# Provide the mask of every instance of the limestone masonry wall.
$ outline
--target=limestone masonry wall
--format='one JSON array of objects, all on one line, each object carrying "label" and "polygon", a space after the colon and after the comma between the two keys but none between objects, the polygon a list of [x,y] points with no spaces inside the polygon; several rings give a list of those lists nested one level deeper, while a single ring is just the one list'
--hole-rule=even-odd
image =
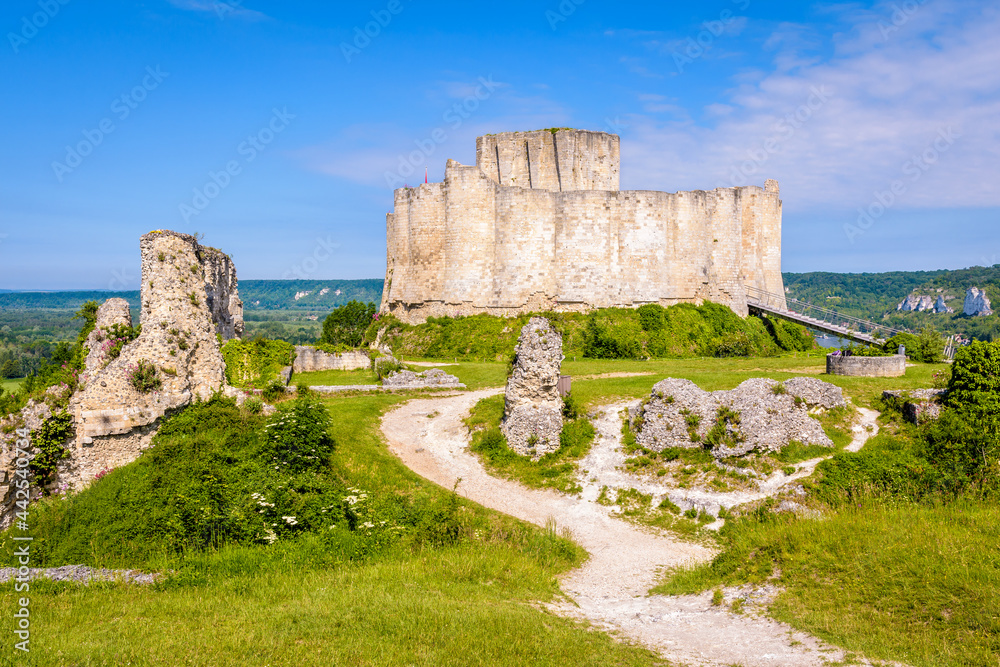
[{"label": "limestone masonry wall", "polygon": [[[95,452],[103,449],[94,439],[106,436],[129,434],[133,429],[153,423],[168,411],[187,405],[195,397],[207,399],[224,385],[225,375],[219,340],[234,337],[243,331],[242,302],[238,298],[236,272],[230,258],[216,249],[201,246],[194,237],[169,231],[153,231],[140,239],[142,275],[140,322],[142,329],[139,337],[124,347],[119,357],[95,369],[88,364],[88,374],[82,378],[83,386],[70,400],[70,409],[76,425],[78,460],[88,458],[87,448]],[[159,390],[141,394],[129,382],[129,372],[141,361],[152,362],[163,385]]]},{"label": "limestone masonry wall", "polygon": [[648,303],[670,304],[710,300],[723,303],[746,316],[745,285],[781,294],[781,205],[777,181],[767,180],[764,189],[756,186],[676,193],[619,190],[619,137],[605,133],[563,130],[488,135],[477,139],[477,165],[467,166],[449,159],[443,182],[395,190],[394,212],[387,215],[387,274],[381,309],[411,323],[423,322],[428,316],[490,314],[509,316],[532,311],[582,311],[602,307],[633,307]]}]

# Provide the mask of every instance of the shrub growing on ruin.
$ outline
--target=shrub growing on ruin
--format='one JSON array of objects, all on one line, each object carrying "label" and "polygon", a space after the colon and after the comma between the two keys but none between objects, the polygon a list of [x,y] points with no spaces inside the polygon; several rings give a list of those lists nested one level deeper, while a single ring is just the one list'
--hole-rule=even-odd
[{"label": "shrub growing on ruin", "polygon": [[228,383],[235,387],[246,388],[265,389],[278,380],[279,372],[285,367],[292,365],[295,355],[294,346],[286,341],[270,340],[261,337],[257,337],[251,340],[231,339],[220,348],[226,367],[226,378]]},{"label": "shrub growing on ruin", "polygon": [[32,432],[30,440],[35,453],[29,464],[30,469],[34,476],[36,484],[43,489],[45,496],[49,494],[48,485],[53,481],[59,461],[66,458],[69,454],[64,445],[73,434],[73,419],[66,411],[48,418],[40,428]]},{"label": "shrub growing on ruin", "polygon": [[140,359],[136,364],[130,365],[127,371],[127,378],[130,384],[140,393],[148,393],[162,388],[162,381],[158,376],[156,366],[150,362],[144,359]]}]

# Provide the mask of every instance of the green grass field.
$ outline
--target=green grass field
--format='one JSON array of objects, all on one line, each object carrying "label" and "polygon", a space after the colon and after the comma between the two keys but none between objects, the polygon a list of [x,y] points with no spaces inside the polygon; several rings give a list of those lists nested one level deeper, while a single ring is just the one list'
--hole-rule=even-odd
[{"label": "green grass field", "polygon": [[357,385],[378,384],[379,380],[371,369],[360,369],[348,371],[338,371],[334,370],[297,373],[292,376],[290,384],[294,385],[305,384],[309,386],[326,385],[330,386],[343,385]]},{"label": "green grass field", "polygon": [[[418,665],[513,664],[664,665],[650,653],[538,609],[537,603],[560,595],[555,577],[582,562],[579,548],[556,535],[461,500],[463,539],[452,545],[401,546],[357,561],[333,559],[317,541],[305,538],[263,546],[229,546],[216,551],[161,554],[146,563],[148,569],[175,573],[159,586],[35,584],[32,588],[32,665],[267,665]],[[823,507],[823,519],[796,519],[788,514],[772,522],[738,523],[720,538],[733,567],[707,566],[671,575],[658,591],[682,594],[779,575],[784,590],[770,611],[777,618],[850,650],[916,665],[1000,665],[1000,532],[996,503],[970,499],[942,505],[895,496],[870,498],[858,506]],[[859,406],[871,406],[883,389],[928,387],[943,365],[913,365],[901,379],[826,377],[822,353],[764,358],[618,361],[566,359],[561,370],[573,377],[573,395],[587,407],[648,395],[655,382],[667,377],[689,378],[705,390],[728,389],[751,377],[787,378],[803,374],[839,385]],[[415,475],[387,451],[377,430],[381,415],[410,394],[324,397],[333,419],[335,469],[345,484],[422,501],[441,502],[449,493]],[[503,386],[508,366],[501,362],[462,362],[441,368],[474,389]],[[374,384],[370,371],[300,373],[292,384]],[[6,586],[0,596],[0,630],[11,631],[16,594]],[[556,485],[539,474],[537,486],[562,486],[570,458],[551,462]],[[100,558],[101,544],[90,544],[96,564],[123,565]],[[8,649],[1,649],[0,664],[15,664]],[[485,407],[498,409],[500,398]]]},{"label": "green grass field", "polygon": [[[617,642],[607,635],[539,610],[536,603],[559,596],[555,575],[580,563],[585,554],[566,539],[464,501],[458,503],[464,538],[452,546],[398,547],[356,562],[337,562],[316,539],[282,540],[270,546],[234,546],[204,553],[164,554],[151,558],[146,569],[175,574],[158,586],[34,584],[31,591],[32,665],[332,665],[527,665],[665,665],[647,651]],[[406,397],[381,394],[325,398],[333,420],[332,432],[338,443],[333,467],[350,484],[373,494],[401,493],[417,502],[446,498],[450,493],[416,476],[387,451],[376,429],[382,413]],[[10,632],[17,595],[8,585],[0,595],[0,629]],[[95,555],[94,563],[120,566],[128,563],[103,561]],[[0,654],[11,661],[9,642]],[[95,554],[103,547],[92,543]]]},{"label": "green grass field", "polygon": [[10,392],[12,393],[18,390],[24,382],[24,378],[18,378],[16,379],[4,379],[0,380],[0,387],[2,387],[5,392]]}]

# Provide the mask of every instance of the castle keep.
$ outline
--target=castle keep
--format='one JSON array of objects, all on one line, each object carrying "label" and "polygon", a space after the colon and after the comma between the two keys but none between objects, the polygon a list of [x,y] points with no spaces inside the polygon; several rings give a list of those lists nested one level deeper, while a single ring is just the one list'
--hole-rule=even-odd
[{"label": "castle keep", "polygon": [[606,133],[574,130],[541,131],[479,136],[475,167],[448,160],[444,181],[395,190],[394,212],[387,215],[387,270],[381,310],[413,324],[432,316],[488,314],[510,316],[533,311],[585,311],[594,308],[709,301],[724,303],[743,316],[747,314],[746,285],[783,295],[780,267],[781,205],[777,181],[767,180],[764,185],[677,193],[619,190],[619,136]]}]

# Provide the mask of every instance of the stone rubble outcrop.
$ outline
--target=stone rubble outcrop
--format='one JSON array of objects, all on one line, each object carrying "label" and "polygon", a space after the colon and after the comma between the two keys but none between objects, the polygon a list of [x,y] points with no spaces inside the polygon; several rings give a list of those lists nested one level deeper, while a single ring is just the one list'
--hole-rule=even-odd
[{"label": "stone rubble outcrop", "polygon": [[509,446],[518,453],[536,458],[558,449],[563,422],[562,412],[563,402],[558,390],[562,353],[562,337],[545,318],[533,317],[522,329],[515,350],[514,364],[506,385],[504,418],[500,426]]},{"label": "stone rubble outcrop", "polygon": [[404,389],[446,388],[451,389],[463,389],[467,386],[460,382],[458,377],[446,373],[439,369],[433,368],[420,373],[407,370],[395,371],[391,373],[382,380],[382,388],[398,390]]},{"label": "stone rubble outcrop", "polygon": [[[95,328],[86,340],[87,354],[75,394],[67,384],[48,388],[41,402],[30,401],[23,411],[0,420],[0,530],[8,526],[14,516],[13,496],[7,487],[16,465],[15,453],[16,429],[38,430],[47,418],[66,410],[73,419],[73,438],[66,446],[69,456],[58,463],[53,488],[80,488],[101,473],[133,462],[150,445],[158,426],[157,421],[169,411],[183,407],[196,398],[209,399],[215,392],[225,389],[225,366],[220,349],[223,341],[243,333],[243,312],[237,289],[237,278],[232,259],[219,250],[201,245],[195,237],[170,231],[153,231],[140,238],[142,273],[140,323],[141,335],[123,346],[116,359],[106,357],[111,343],[109,333],[114,325],[131,325],[130,305],[123,299],[109,299],[97,310]],[[159,387],[144,393],[132,385],[130,376],[140,363],[152,365]],[[41,489],[32,486],[32,499],[41,494]]]},{"label": "stone rubble outcrop", "polygon": [[948,307],[943,297],[939,295],[934,305],[933,311],[937,314],[954,313],[954,308]]},{"label": "stone rubble outcrop", "polygon": [[988,316],[993,314],[990,301],[986,295],[985,290],[981,290],[976,287],[970,287],[967,292],[964,303],[963,314],[970,316]]},{"label": "stone rubble outcrop", "polygon": [[[716,424],[724,425],[726,437],[713,447],[712,454],[718,458],[741,456],[753,451],[768,452],[779,451],[792,441],[832,447],[833,443],[823,430],[819,422],[810,415],[810,409],[829,409],[846,405],[840,388],[813,378],[794,378],[783,383],[766,378],[748,379],[732,390],[706,392],[689,380],[669,378],[654,385],[648,402],[633,419],[633,425],[637,430],[637,444],[657,452],[669,448],[686,448],[703,447],[708,434]],[[731,419],[721,418],[728,413]]]},{"label": "stone rubble outcrop", "polygon": [[909,391],[899,390],[884,390],[882,396],[883,400],[899,409],[906,420],[914,424],[918,424],[925,421],[938,418],[942,409],[947,393],[947,389],[918,389]]}]

